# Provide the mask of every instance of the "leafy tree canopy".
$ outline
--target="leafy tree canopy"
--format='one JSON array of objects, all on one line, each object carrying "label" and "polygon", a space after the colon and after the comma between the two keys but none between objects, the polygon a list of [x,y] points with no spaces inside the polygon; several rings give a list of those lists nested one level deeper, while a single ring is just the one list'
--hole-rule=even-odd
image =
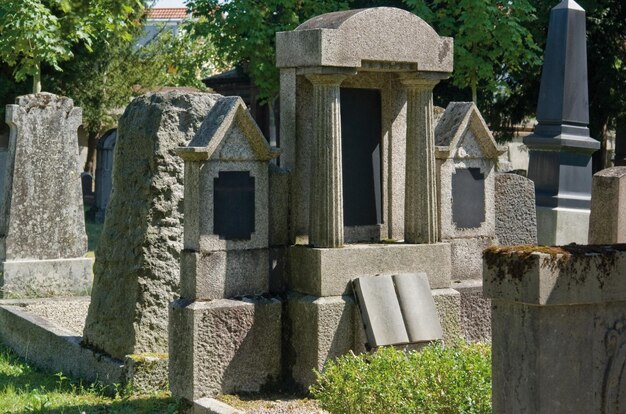
[{"label": "leafy tree canopy", "polygon": [[15,81],[21,81],[30,76],[33,76],[33,91],[40,91],[41,64],[46,64],[57,70],[61,70],[60,63],[73,57],[72,45],[80,44],[90,50],[94,39],[103,38],[106,42],[115,37],[130,40],[133,30],[138,23],[137,17],[144,7],[142,0],[3,0],[0,4],[0,59],[13,68]]}]

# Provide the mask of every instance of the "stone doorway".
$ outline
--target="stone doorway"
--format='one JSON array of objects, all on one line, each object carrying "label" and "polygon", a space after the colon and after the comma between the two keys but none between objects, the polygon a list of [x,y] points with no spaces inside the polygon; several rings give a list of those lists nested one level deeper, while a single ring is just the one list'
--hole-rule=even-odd
[{"label": "stone doorway", "polygon": [[344,226],[376,226],[382,224],[381,169],[381,94],[379,89],[341,88],[340,92],[342,105],[341,112],[342,144]]}]

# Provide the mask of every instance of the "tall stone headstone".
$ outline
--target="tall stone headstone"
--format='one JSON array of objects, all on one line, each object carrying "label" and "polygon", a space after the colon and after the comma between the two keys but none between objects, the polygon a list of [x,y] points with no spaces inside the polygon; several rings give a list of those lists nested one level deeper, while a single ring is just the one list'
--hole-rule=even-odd
[{"label": "tall stone headstone", "polygon": [[137,98],[127,107],[119,122],[115,152],[113,188],[94,267],[94,286],[83,339],[86,344],[118,358],[131,354],[149,352],[168,352],[168,306],[178,293],[180,252],[183,248],[183,161],[175,155],[175,148],[187,145],[220,95],[182,92],[148,93]]},{"label": "tall stone headstone", "polygon": [[576,243],[585,244],[587,240],[591,198],[591,154],[600,148],[600,143],[589,136],[586,41],[585,12],[574,0],[562,0],[551,12],[537,111],[537,124],[532,134],[523,140],[530,150],[528,177],[535,182],[537,213],[538,243],[550,245]]},{"label": "tall stone headstone", "polygon": [[593,180],[591,210],[589,229],[589,244],[607,244],[626,243],[626,167],[614,167],[600,171],[593,176]]},{"label": "tall stone headstone", "polygon": [[526,177],[512,173],[497,173],[495,179],[495,199],[496,233],[499,245],[514,245],[537,244],[537,231],[534,183]]},{"label": "tall stone headstone", "polygon": [[91,259],[84,258],[87,248],[80,177],[78,173],[78,142],[77,131],[82,119],[82,110],[74,106],[71,99],[46,93],[40,93],[18,97],[15,105],[8,105],[6,109],[6,120],[11,130],[1,186],[0,211],[0,238],[1,294],[6,297],[13,296],[52,296],[86,294],[91,286]]}]

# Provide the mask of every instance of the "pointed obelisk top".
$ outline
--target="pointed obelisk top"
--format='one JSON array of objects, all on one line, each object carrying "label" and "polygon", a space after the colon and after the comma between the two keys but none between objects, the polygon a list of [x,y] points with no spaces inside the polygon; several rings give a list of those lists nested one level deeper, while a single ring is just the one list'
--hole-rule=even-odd
[{"label": "pointed obelisk top", "polygon": [[562,9],[568,9],[573,10],[584,11],[584,9],[577,3],[573,0],[562,0],[558,5],[553,8],[553,10]]}]

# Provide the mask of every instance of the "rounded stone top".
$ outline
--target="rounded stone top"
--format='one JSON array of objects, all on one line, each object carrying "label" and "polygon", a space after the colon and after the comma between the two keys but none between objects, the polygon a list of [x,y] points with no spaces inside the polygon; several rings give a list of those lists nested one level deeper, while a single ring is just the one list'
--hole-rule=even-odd
[{"label": "rounded stone top", "polygon": [[380,71],[386,71],[386,64],[393,64],[387,69],[397,71],[399,67],[407,71],[418,71],[450,73],[453,67],[453,38],[440,37],[432,27],[417,15],[401,9],[389,7],[371,8],[334,12],[314,17],[297,27],[294,31],[277,33],[277,67],[321,67],[325,66],[359,68]]},{"label": "rounded stone top", "polygon": [[594,176],[603,177],[613,177],[620,178],[626,176],[626,167],[622,166],[616,166],[618,167],[613,167],[607,168],[596,173]]}]

